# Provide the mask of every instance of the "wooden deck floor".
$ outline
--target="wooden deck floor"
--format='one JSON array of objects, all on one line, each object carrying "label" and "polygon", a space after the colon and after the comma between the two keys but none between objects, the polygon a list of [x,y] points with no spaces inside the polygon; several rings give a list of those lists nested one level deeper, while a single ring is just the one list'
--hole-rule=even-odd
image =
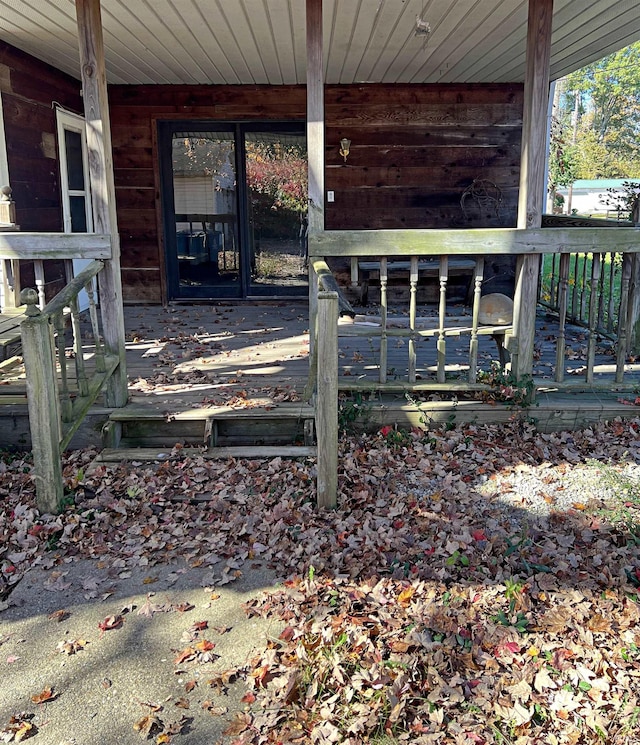
[{"label": "wooden deck floor", "polygon": [[[293,300],[262,304],[175,305],[168,308],[154,306],[126,306],[125,314],[130,401],[135,405],[146,405],[166,411],[223,406],[237,408],[269,406],[283,402],[298,402],[307,382],[309,346],[307,303]],[[377,377],[377,343],[364,338],[340,338],[339,372],[345,379],[362,378],[374,381]],[[539,311],[535,369],[536,378],[550,378],[555,364],[555,343],[557,324],[553,318]],[[579,380],[586,361],[587,335],[583,329],[572,327],[567,335],[567,378]],[[0,399],[15,406],[26,403],[23,368],[17,365],[0,372]],[[452,378],[465,376],[470,337],[450,337],[447,343],[447,375]],[[408,358],[406,340],[399,339],[389,343],[389,380],[405,375]],[[418,343],[418,375],[423,379],[433,378],[436,355],[435,340],[431,338]],[[598,345],[597,378],[614,381],[612,347],[607,341]],[[498,357],[496,343],[489,337],[480,338],[479,366],[485,370]],[[615,396],[593,391],[591,404],[587,394],[571,406],[579,408],[587,403],[601,409],[615,402]],[[398,394],[386,405],[388,409],[406,404],[405,396]],[[636,369],[630,373],[640,379]]]}]

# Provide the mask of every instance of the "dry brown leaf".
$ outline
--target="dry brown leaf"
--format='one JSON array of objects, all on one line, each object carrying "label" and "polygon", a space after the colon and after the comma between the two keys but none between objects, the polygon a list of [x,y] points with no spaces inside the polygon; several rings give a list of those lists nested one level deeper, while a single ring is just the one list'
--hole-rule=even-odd
[{"label": "dry brown leaf", "polygon": [[36,704],[39,704],[54,700],[57,696],[52,687],[47,687],[39,693],[31,696],[31,701]]}]

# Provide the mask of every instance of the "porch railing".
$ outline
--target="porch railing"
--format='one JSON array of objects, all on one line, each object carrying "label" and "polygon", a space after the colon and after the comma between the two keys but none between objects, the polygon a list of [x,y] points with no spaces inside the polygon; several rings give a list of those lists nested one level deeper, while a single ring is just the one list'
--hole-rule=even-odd
[{"label": "porch railing", "polygon": [[[634,288],[640,286],[640,269],[636,255],[632,256],[630,267],[625,266],[624,255],[618,252],[605,252],[596,258],[590,253],[572,253],[568,259],[560,254],[546,255],[542,261],[538,298],[538,303],[563,317],[565,321],[585,327],[613,340],[619,335],[620,311],[626,316],[627,350],[636,349],[640,343],[640,333],[636,329],[638,322],[638,305]],[[634,223],[575,216],[545,216],[542,226],[557,227],[568,224],[572,226],[614,229],[633,225]],[[625,306],[620,305],[625,271],[630,285]]]},{"label": "porch railing", "polygon": [[[623,387],[637,384],[627,376],[626,355],[628,332],[627,314],[634,257],[640,253],[640,228],[620,228],[605,231],[574,227],[526,230],[510,229],[383,231],[327,231],[310,236],[310,325],[313,340],[311,362],[317,380],[316,397],[318,432],[318,497],[321,507],[335,506],[337,484],[334,465],[337,461],[337,399],[339,391],[352,389],[423,391],[458,393],[487,387],[478,377],[478,344],[480,336],[491,335],[510,352],[509,372],[517,381],[533,377],[533,366],[526,367],[518,355],[523,344],[533,349],[536,339],[522,338],[522,329],[530,328],[535,335],[535,325],[517,320],[535,313],[535,308],[514,307],[513,322],[481,324],[480,303],[484,264],[492,257],[529,255],[558,256],[559,266],[557,293],[560,331],[555,342],[555,366],[550,379],[535,381],[542,385],[563,388]],[[607,254],[621,255],[620,293],[615,302],[619,311],[613,314],[614,362],[605,370],[608,377],[595,381],[596,342],[601,331],[598,324],[599,310],[596,292],[589,296],[586,363],[583,376],[564,380],[569,292],[568,269],[573,256],[587,254],[593,257],[589,270],[589,282],[595,286],[599,283]],[[348,261],[365,257],[380,263],[380,303],[378,316],[358,324],[341,325],[338,320],[339,293],[327,287],[326,277],[329,272],[327,261],[331,257]],[[340,376],[338,368],[338,337],[345,334],[365,337],[375,343],[378,357],[375,379]],[[475,264],[472,279],[472,303],[470,315],[462,317],[450,316],[447,310],[448,261],[451,256],[474,258]],[[389,315],[387,285],[388,267],[398,260],[409,266],[406,276],[409,299],[408,312],[401,324]],[[417,310],[417,289],[420,277],[420,263],[437,261],[438,304],[433,315],[420,319]],[[465,376],[450,378],[446,371],[450,338],[455,336],[468,336]],[[436,338],[436,363],[429,375],[416,375],[416,344],[426,337]],[[387,354],[390,340],[400,340],[406,349],[405,373],[389,381],[387,374]]]},{"label": "porch railing", "polygon": [[[26,374],[26,383],[38,505],[42,511],[53,512],[58,509],[63,497],[63,486],[61,468],[61,456],[92,405],[119,364],[119,356],[106,353],[101,337],[100,319],[96,309],[94,282],[104,266],[103,261],[93,261],[42,309],[38,309],[38,293],[32,289],[22,290],[21,300],[26,306],[26,318],[21,324],[23,352]],[[84,290],[88,299],[88,327],[82,329],[77,296]]]}]

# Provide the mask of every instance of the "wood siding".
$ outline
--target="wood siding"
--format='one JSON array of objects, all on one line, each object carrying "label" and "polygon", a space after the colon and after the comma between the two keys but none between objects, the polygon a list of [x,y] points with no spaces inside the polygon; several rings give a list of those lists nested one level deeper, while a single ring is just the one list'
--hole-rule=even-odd
[{"label": "wood siding", "polygon": [[[341,229],[509,227],[515,225],[517,204],[522,116],[522,87],[518,85],[428,85],[424,86],[361,86],[330,90],[326,104],[326,189],[335,191],[335,202],[326,204],[326,229]],[[473,199],[466,199],[464,213],[461,207],[461,196],[474,179],[487,179],[500,188],[503,200],[498,211],[487,205],[482,207]],[[351,140],[351,149],[346,163],[339,154],[339,141],[345,137]]]},{"label": "wood siding", "polygon": [[17,221],[23,231],[62,231],[62,213],[57,152],[56,117],[52,102],[57,102],[66,108],[78,113],[83,113],[79,82],[50,66],[0,41],[0,79],[9,171],[17,213]]},{"label": "wood siding", "polygon": [[[326,204],[326,229],[378,229],[385,228],[515,226],[516,215],[522,118],[522,85],[391,85],[327,86],[326,93],[326,189],[335,191],[335,203]],[[110,86],[110,99],[117,205],[122,251],[122,269],[125,301],[133,302],[161,302],[164,278],[157,154],[155,150],[155,121],[165,119],[204,119],[222,121],[304,120],[306,115],[305,86]],[[504,199],[498,211],[469,202],[466,216],[459,205],[463,192],[475,178],[489,179],[500,188]],[[345,164],[338,152],[341,137],[352,139],[351,153]]]},{"label": "wood siding", "polygon": [[[63,230],[59,167],[57,151],[56,116],[53,101],[77,113],[82,113],[81,84],[71,77],[0,40],[0,81],[9,173],[15,203],[17,223],[23,231],[58,232]],[[45,266],[46,294],[48,299],[64,285],[64,267],[62,262],[49,261]],[[21,266],[21,282],[23,286],[34,286],[35,281],[32,262],[23,262]]]}]

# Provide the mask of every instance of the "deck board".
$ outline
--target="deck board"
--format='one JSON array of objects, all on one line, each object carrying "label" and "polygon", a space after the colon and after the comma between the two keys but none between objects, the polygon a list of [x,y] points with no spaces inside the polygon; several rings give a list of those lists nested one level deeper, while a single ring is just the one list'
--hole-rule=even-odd
[{"label": "deck board", "polygon": [[[246,409],[269,408],[280,403],[299,402],[308,378],[309,335],[307,304],[299,301],[264,304],[173,305],[168,308],[157,306],[125,306],[130,405],[156,408],[163,413],[224,406],[238,412]],[[376,381],[379,374],[377,356],[379,341],[352,336],[339,339],[339,374],[345,380]],[[555,363],[556,320],[539,309],[537,324],[535,375],[537,379],[551,379]],[[567,359],[566,380],[579,382],[583,377],[580,373],[586,362],[587,336],[586,330],[570,326],[566,334]],[[465,380],[468,370],[469,334],[447,337],[447,378]],[[19,364],[0,370],[0,396],[15,406],[25,395],[24,370]],[[408,343],[406,338],[391,338],[388,347],[388,377],[390,381],[404,377],[408,368]],[[436,338],[416,340],[418,382],[435,379]],[[598,345],[596,381],[613,381],[612,345],[601,341]],[[478,365],[486,371],[498,356],[496,344],[489,336],[480,336]],[[586,398],[571,398],[573,408],[587,410]],[[407,401],[401,392],[390,399],[398,404]],[[372,316],[380,312],[376,307],[361,309]],[[94,411],[108,411],[99,399]],[[451,308],[452,315],[459,316],[465,309]],[[76,391],[76,382],[71,374],[70,389]],[[631,371],[629,379],[638,378],[638,371]],[[434,395],[431,400],[447,400]]]}]

